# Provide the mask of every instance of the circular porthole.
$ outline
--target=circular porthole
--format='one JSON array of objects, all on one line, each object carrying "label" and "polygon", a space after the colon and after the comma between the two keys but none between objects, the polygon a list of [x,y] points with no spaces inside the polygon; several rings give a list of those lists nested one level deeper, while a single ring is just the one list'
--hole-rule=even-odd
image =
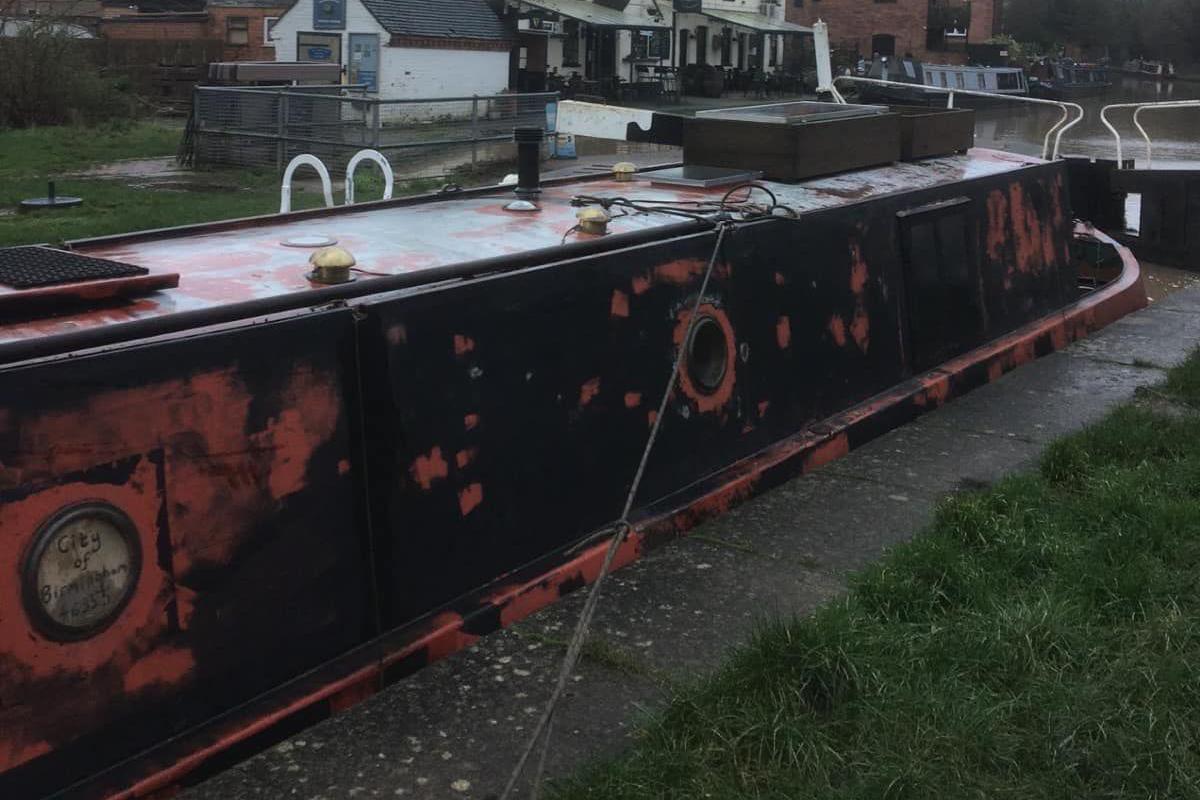
[{"label": "circular porthole", "polygon": [[140,574],[141,551],[135,526],[123,512],[108,504],[91,502],[62,509],[43,524],[36,534],[24,566],[23,591],[26,609],[37,630],[56,640],[75,640],[93,636],[111,624],[119,615],[133,594]]},{"label": "circular porthole", "polygon": [[691,333],[687,346],[686,363],[689,378],[697,389],[706,394],[712,394],[719,388],[725,377],[728,366],[728,344],[724,330],[721,325],[714,317],[706,315],[699,318]]}]

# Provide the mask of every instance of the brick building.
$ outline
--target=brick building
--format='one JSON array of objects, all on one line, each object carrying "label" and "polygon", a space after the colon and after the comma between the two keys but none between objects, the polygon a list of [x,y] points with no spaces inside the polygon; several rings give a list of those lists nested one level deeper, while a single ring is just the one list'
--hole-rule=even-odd
[{"label": "brick building", "polygon": [[99,32],[102,37],[121,40],[156,41],[222,41],[221,61],[272,61],[276,59],[274,42],[270,37],[272,27],[291,4],[286,0],[208,0],[205,11],[168,13],[136,13],[110,17],[99,21]]},{"label": "brick building", "polygon": [[829,25],[831,43],[844,58],[860,54],[868,59],[874,54],[901,56],[909,54],[927,62],[960,63],[965,61],[967,43],[978,44],[990,39],[997,28],[999,8],[1003,0],[787,0],[787,20],[809,27],[820,18]]}]

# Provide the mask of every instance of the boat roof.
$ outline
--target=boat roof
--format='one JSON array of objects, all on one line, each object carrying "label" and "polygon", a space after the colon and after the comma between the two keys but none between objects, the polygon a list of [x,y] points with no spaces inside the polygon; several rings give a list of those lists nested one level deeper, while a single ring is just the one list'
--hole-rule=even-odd
[{"label": "boat roof", "polygon": [[[72,242],[69,247],[77,253],[147,268],[153,273],[179,273],[179,285],[113,304],[0,322],[0,355],[14,344],[271,298],[294,300],[294,308],[309,308],[326,287],[308,281],[310,250],[281,244],[296,237],[327,236],[352,253],[363,273],[358,273],[354,291],[363,295],[380,276],[415,275],[436,268],[552,248],[584,235],[572,232],[578,209],[570,203],[575,196],[622,197],[675,202],[721,199],[727,188],[698,189],[639,182],[616,182],[605,175],[597,179],[576,179],[544,186],[538,213],[513,213],[503,208],[514,197],[510,188],[497,187],[482,191],[415,200],[383,201],[336,209],[271,216]],[[803,214],[846,205],[885,195],[930,188],[1045,163],[1035,157],[975,148],[964,154],[884,166],[790,184],[764,181],[781,203]],[[679,224],[681,218],[661,213],[638,213],[613,219],[605,242],[616,247],[623,234]]]}]

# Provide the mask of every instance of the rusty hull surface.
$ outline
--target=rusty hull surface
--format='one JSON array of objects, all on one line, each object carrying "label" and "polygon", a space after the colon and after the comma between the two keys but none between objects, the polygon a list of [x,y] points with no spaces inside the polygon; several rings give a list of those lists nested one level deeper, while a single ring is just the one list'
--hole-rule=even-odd
[{"label": "rusty hull surface", "polygon": [[[589,538],[614,522],[638,459],[718,233],[702,230],[495,274],[306,308],[305,251],[279,246],[280,239],[317,231],[337,236],[367,270],[394,273],[556,245],[575,219],[567,200],[578,193],[695,199],[694,193],[599,181],[550,187],[538,216],[514,216],[499,210],[502,194],[402,204],[79,244],[83,252],[181,274],[179,287],[119,307],[0,326],[0,356],[6,343],[273,296],[295,295],[297,312],[4,367],[0,376],[0,572],[20,575],[33,533],[58,507],[83,500],[105,501],[125,511],[139,531],[144,568],[131,603],[109,627],[84,642],[52,642],[30,626],[18,580],[0,583],[0,796],[144,796],[188,780],[348,705],[595,579],[600,550]],[[746,221],[728,233],[700,312],[716,322],[726,347],[721,381],[709,391],[685,376],[668,409],[618,565],[756,493],[837,458],[881,433],[1144,305],[1138,266],[1125,252],[1121,278],[1087,297],[1077,295],[1071,236],[1104,237],[1072,225],[1063,165],[976,150],[969,155],[862,172],[793,186],[772,185],[782,203],[805,210],[799,220]],[[618,228],[669,224],[656,215],[617,219]]]}]

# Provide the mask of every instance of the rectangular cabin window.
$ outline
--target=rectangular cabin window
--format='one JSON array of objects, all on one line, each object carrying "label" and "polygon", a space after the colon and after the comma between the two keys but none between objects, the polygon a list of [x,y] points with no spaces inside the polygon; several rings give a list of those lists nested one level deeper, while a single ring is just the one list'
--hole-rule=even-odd
[{"label": "rectangular cabin window", "polygon": [[948,76],[946,72],[939,73],[940,79],[940,86],[947,89],[949,85],[948,80]]},{"label": "rectangular cabin window", "polygon": [[970,212],[973,204],[965,196],[902,211],[897,215],[904,273],[904,292],[908,332],[908,350],[912,372],[922,372],[979,344],[984,336],[984,316],[978,259],[971,241]]},{"label": "rectangular cabin window", "polygon": [[997,75],[997,81],[998,89],[1005,91],[1017,90],[1021,88],[1019,84],[1019,73],[1001,73]]},{"label": "rectangular cabin window", "polygon": [[978,88],[981,90],[986,90],[987,88],[986,77],[985,73],[980,72],[977,75]]},{"label": "rectangular cabin window", "polygon": [[962,89],[966,89],[965,76],[961,71],[956,74],[956,84],[957,88]]},{"label": "rectangular cabin window", "polygon": [[249,41],[249,17],[229,17],[227,20],[226,43],[230,45],[247,45]]}]

